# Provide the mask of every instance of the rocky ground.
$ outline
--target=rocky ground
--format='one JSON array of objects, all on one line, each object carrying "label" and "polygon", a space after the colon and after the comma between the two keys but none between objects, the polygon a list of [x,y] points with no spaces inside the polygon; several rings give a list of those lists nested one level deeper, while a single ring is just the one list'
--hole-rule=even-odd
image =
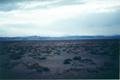
[{"label": "rocky ground", "polygon": [[115,79],[119,78],[119,52],[120,44],[118,40],[69,40],[63,41],[65,40],[60,41],[58,40],[54,41],[55,40],[51,41],[11,41],[3,42],[5,41],[0,42],[0,78],[19,78],[17,79],[24,78],[32,78],[34,79],[39,78],[39,79],[43,78],[48,79],[69,79],[73,78],[78,79],[83,79],[83,78],[87,79],[96,78],[107,79],[112,78],[110,79]]}]

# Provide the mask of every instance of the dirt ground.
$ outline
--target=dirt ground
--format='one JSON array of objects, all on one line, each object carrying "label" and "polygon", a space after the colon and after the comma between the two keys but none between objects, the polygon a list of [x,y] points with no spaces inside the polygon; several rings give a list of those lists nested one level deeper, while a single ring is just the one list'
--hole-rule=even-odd
[{"label": "dirt ground", "polygon": [[119,57],[120,41],[118,40],[60,40],[62,41],[57,40],[54,40],[50,41],[9,41],[3,42],[5,41],[0,42],[0,78],[13,79],[32,79],[30,78],[37,79],[118,79],[119,77]]}]

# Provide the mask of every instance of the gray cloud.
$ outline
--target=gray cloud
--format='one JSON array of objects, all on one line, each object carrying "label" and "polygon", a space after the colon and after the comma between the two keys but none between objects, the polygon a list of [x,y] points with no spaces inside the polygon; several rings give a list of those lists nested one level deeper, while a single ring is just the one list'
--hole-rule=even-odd
[{"label": "gray cloud", "polygon": [[[62,35],[67,34],[65,35],[76,34],[86,35],[93,34],[98,35],[107,34],[105,35],[114,34],[119,34],[120,32],[120,15],[119,17],[120,12],[119,3],[118,5],[116,1],[114,5],[113,2],[108,2],[104,0],[101,1],[104,1],[100,4],[93,1],[93,5],[91,1],[89,4],[88,0],[0,0],[0,36],[11,35],[11,36],[28,35],[42,35],[44,34],[49,35],[49,34],[53,35],[57,35],[62,34]],[[21,11],[16,11],[10,12],[8,12],[13,10],[19,10]],[[59,9],[59,6],[63,6],[65,7],[60,7]],[[53,8],[51,9],[46,9],[47,8]],[[65,6],[65,5],[69,5],[70,6]],[[35,10],[33,9],[37,9],[37,10]],[[38,9],[42,9],[40,10],[38,10]],[[40,8],[45,8],[43,9]],[[88,5],[87,3],[88,1]]]},{"label": "gray cloud", "polygon": [[10,11],[16,9],[17,9],[20,7],[16,4],[19,2],[23,2],[25,0],[0,0],[0,11]]},{"label": "gray cloud", "polygon": [[[69,32],[79,34],[97,34],[99,35],[108,34],[106,35],[111,34],[119,34],[120,32],[120,15],[119,17],[120,11],[113,11],[115,12],[107,13],[96,13],[86,14],[79,17],[79,15],[77,18],[73,18],[68,20],[63,20],[63,21],[59,23],[59,22],[55,24],[56,27],[57,25],[59,29],[57,30],[60,31]],[[61,26],[65,26],[66,27],[61,27]]]},{"label": "gray cloud", "polygon": [[0,11],[10,11],[14,9],[17,9],[18,8],[16,4],[12,3],[6,3],[4,4],[0,4]]},{"label": "gray cloud", "polygon": [[[88,2],[93,2],[95,1],[94,0],[90,0],[92,1],[88,0],[0,0],[0,11],[9,11],[19,9],[23,10],[23,9],[27,10],[25,9],[34,9],[38,8],[36,9],[47,8],[56,7],[66,5],[71,5],[84,4]],[[112,1],[114,0],[109,0],[110,3],[111,1],[115,2],[117,1],[118,3],[119,1],[120,0],[116,0]],[[101,2],[108,2],[109,1],[104,0],[101,0]],[[95,0],[96,1],[99,1],[100,2],[100,0]],[[25,7],[27,6],[32,6],[30,7]]]},{"label": "gray cloud", "polygon": [[[32,9],[39,8],[37,9],[42,8],[46,8],[60,6],[65,5],[80,4],[84,2],[84,0],[0,0],[0,11],[10,11],[18,9],[25,9],[23,8],[27,5],[35,5],[34,2],[38,4],[35,6],[30,7],[28,8],[24,8],[27,9]],[[42,4],[40,3],[44,3],[44,5]],[[34,4],[31,4],[32,3]]]},{"label": "gray cloud", "polygon": [[[89,13],[83,14],[81,17],[81,15],[68,20],[63,20],[62,22],[63,24],[67,24],[69,25],[65,25],[69,27],[70,25],[74,27],[77,26],[75,27],[79,26],[78,27],[80,26],[85,27],[85,26],[94,27],[105,27],[118,26],[119,25],[120,27],[120,18],[119,13],[120,15],[120,10],[115,10],[117,11],[102,13]],[[58,24],[61,25],[61,24],[62,23]],[[66,22],[67,21],[69,22]]]}]

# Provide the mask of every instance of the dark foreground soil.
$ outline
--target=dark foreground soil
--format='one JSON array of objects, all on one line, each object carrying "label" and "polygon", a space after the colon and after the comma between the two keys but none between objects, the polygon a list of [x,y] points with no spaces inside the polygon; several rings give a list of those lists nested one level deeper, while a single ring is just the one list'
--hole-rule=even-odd
[{"label": "dark foreground soil", "polygon": [[61,40],[62,41],[57,40],[54,40],[50,41],[4,41],[0,42],[0,79],[32,79],[30,78],[37,79],[94,79],[118,79],[119,77],[119,54],[120,44],[119,40],[65,40],[67,41]]}]

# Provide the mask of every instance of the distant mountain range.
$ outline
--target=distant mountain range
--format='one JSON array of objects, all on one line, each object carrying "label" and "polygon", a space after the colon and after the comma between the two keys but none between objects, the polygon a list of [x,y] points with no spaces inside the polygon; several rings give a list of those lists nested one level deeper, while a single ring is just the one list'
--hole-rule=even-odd
[{"label": "distant mountain range", "polygon": [[113,36],[69,36],[55,37],[45,37],[37,36],[33,36],[19,37],[0,37],[0,41],[9,41],[14,40],[12,41],[16,40],[14,41],[28,40],[75,40],[88,39],[120,39],[120,35],[115,35]]}]

